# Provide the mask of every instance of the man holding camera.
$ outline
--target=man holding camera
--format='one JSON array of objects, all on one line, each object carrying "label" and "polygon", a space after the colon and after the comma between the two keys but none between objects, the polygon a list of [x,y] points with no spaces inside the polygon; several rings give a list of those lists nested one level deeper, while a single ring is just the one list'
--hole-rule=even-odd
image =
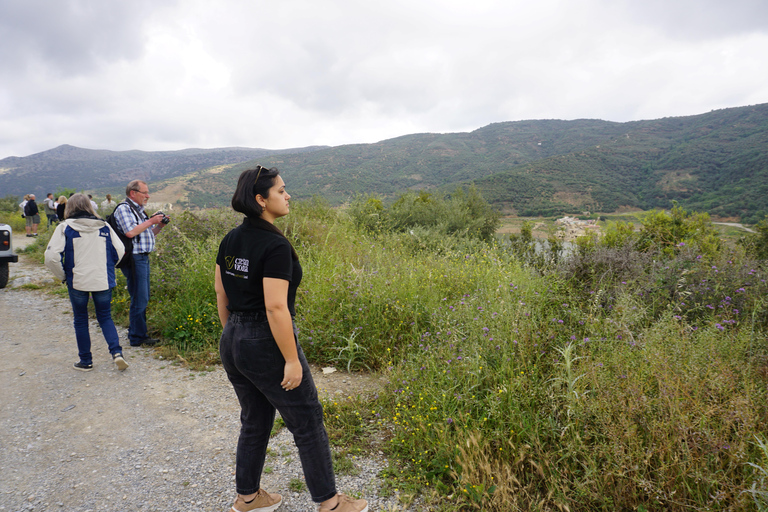
[{"label": "man holding camera", "polygon": [[146,311],[150,294],[150,273],[149,254],[153,251],[155,244],[155,236],[171,220],[160,211],[148,217],[144,210],[150,196],[147,184],[140,180],[133,180],[126,186],[126,199],[115,208],[114,217],[117,225],[125,236],[133,240],[133,265],[121,269],[127,280],[128,289],[131,299],[128,337],[131,346],[154,346],[160,341],[149,337],[147,332]]}]

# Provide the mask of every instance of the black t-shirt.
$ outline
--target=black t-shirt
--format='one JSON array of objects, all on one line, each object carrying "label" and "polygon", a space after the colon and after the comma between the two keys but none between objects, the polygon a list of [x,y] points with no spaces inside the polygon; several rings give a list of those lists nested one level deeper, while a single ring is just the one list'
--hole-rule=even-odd
[{"label": "black t-shirt", "polygon": [[228,309],[232,311],[251,312],[266,312],[264,299],[263,278],[277,278],[289,281],[288,296],[288,305],[291,315],[295,317],[295,303],[296,291],[302,278],[302,269],[298,260],[293,260],[291,246],[288,240],[279,234],[258,228],[246,218],[242,224],[228,233],[221,242],[216,261],[220,268],[221,280],[229,302]]}]

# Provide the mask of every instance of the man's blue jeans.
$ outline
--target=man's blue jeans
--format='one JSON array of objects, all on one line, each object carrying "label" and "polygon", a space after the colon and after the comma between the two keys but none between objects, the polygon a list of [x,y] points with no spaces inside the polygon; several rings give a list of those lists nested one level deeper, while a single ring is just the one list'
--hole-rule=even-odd
[{"label": "man's blue jeans", "polygon": [[147,331],[146,310],[150,295],[150,267],[148,254],[133,254],[133,264],[131,268],[123,268],[121,269],[127,280],[127,285],[131,300],[129,315],[129,326],[128,335],[129,341],[132,346],[140,345],[148,336]]},{"label": "man's blue jeans", "polygon": [[267,321],[250,320],[246,317],[234,314],[229,317],[220,340],[221,361],[234,388],[241,406],[241,427],[236,456],[236,491],[240,494],[247,495],[258,491],[276,408],[293,436],[299,454],[307,486],[314,501],[319,503],[336,495],[335,479],[329,442],[323,421],[323,409],[304,354],[297,341],[297,349],[303,372],[302,383],[296,388],[287,392],[280,386],[284,373],[285,361],[272,335]]},{"label": "man's blue jeans", "polygon": [[117,331],[111,316],[111,303],[112,291],[108,290],[94,292],[78,291],[69,286],[69,295],[72,306],[75,332],[78,347],[80,362],[88,365],[92,364],[91,341],[89,331],[88,305],[89,293],[93,299],[97,319],[109,348],[110,354],[122,352]]}]

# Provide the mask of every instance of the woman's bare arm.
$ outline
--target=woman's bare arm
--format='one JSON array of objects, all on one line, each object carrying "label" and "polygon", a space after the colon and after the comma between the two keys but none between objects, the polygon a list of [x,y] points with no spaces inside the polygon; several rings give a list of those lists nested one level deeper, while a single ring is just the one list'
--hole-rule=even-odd
[{"label": "woman's bare arm", "polygon": [[263,278],[263,284],[267,317],[273,336],[285,360],[284,378],[280,385],[285,389],[289,390],[298,387],[302,380],[303,372],[298,356],[293,330],[292,320],[287,301],[289,281],[275,278]]},{"label": "woman's bare arm", "polygon": [[215,288],[218,314],[222,327],[226,325],[229,315],[229,310],[227,309],[228,303],[228,299],[222,283],[221,276],[220,266],[217,264],[215,268]]}]

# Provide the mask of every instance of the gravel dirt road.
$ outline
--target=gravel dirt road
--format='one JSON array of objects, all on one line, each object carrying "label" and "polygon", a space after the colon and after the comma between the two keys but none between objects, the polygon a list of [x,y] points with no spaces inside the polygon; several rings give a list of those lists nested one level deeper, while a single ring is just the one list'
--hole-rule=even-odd
[{"label": "gravel dirt road", "polygon": [[[71,368],[77,355],[69,299],[49,293],[54,286],[45,268],[23,256],[18,264],[12,264],[10,286],[0,291],[0,476],[0,511],[227,511],[234,497],[234,452],[239,428],[237,400],[221,367],[209,372],[194,372],[158,358],[147,348],[131,348],[125,341],[125,328],[118,327],[129,368],[122,373],[115,368],[95,319],[91,324],[94,371],[81,373]],[[283,494],[284,502],[279,511],[316,511],[307,492],[290,491],[291,479],[304,479],[290,433],[284,427],[272,440],[262,487]],[[336,476],[339,490],[368,498],[372,510],[402,510],[395,497],[378,497],[378,472],[388,464],[378,452],[369,457],[354,459],[354,474]],[[339,372],[326,375],[318,369],[312,370],[321,395],[342,398],[364,392],[381,383],[372,377],[350,375]],[[40,284],[44,288],[36,290],[22,284]]]}]

